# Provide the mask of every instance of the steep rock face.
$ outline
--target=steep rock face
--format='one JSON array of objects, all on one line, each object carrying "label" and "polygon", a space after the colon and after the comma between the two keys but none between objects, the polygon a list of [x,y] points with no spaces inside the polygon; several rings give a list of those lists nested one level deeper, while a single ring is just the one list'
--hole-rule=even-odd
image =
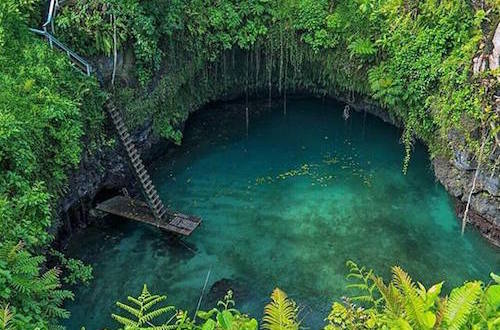
[{"label": "steep rock face", "polygon": [[[139,193],[134,175],[129,166],[127,155],[117,137],[114,146],[95,150],[91,153],[85,152],[77,169],[69,173],[67,194],[59,200],[56,221],[51,230],[56,236],[56,244],[65,244],[75,230],[86,227],[92,221],[97,219],[92,212],[96,203],[114,195],[122,192],[123,187],[134,196]],[[154,146],[159,146],[160,142],[158,138],[153,135],[151,124],[147,125],[133,134],[133,140],[147,163],[155,155]],[[108,134],[115,135],[115,130],[110,128]]]},{"label": "steep rock face", "polygon": [[[500,246],[500,193],[499,178],[493,173],[489,173],[486,171],[480,171],[477,179],[476,186],[472,194],[468,222],[476,227],[481,233],[485,237],[495,245]],[[450,160],[443,158],[437,158],[433,160],[433,165],[436,177],[444,186],[451,195],[457,199],[457,215],[462,218],[471,188],[475,171],[477,165],[464,161],[462,154],[457,152],[454,159]]]},{"label": "steep rock face", "polygon": [[499,23],[496,29],[492,40],[493,48],[492,52],[489,58],[489,65],[491,70],[495,70],[499,68],[500,68],[500,23]]}]

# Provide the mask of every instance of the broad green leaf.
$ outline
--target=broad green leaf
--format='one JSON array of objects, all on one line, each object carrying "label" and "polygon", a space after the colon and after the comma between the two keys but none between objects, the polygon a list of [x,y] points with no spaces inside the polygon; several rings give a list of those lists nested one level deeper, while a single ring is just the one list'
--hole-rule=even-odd
[{"label": "broad green leaf", "polygon": [[231,329],[233,322],[233,316],[230,311],[225,310],[220,313],[217,314],[217,318],[218,324],[223,328],[221,329],[229,330]]},{"label": "broad green leaf", "polygon": [[211,330],[215,329],[216,323],[214,320],[210,319],[209,319],[203,324],[202,329],[203,330]]}]

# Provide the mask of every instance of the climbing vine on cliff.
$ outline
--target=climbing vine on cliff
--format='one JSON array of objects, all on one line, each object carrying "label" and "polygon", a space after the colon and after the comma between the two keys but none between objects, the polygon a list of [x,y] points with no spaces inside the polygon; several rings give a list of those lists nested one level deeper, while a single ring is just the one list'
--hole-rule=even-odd
[{"label": "climbing vine on cliff", "polygon": [[[402,138],[405,147],[404,170],[407,167],[414,139],[420,138],[428,144],[433,155],[450,153],[452,148],[466,148],[478,154],[478,127],[499,121],[490,89],[486,90],[472,71],[472,59],[481,51],[480,46],[490,25],[497,23],[499,15],[496,0],[475,4],[465,0],[439,2],[428,0],[415,2],[382,0],[328,1],[255,0],[249,1],[169,1],[157,0],[143,3],[136,0],[122,2],[94,0],[76,2],[64,9],[58,20],[62,34],[77,43],[93,39],[97,45],[87,50],[91,54],[109,54],[111,34],[109,15],[114,10],[120,13],[121,45],[132,44],[140,72],[150,72],[146,75],[139,73],[139,79],[146,90],[135,88],[133,84],[126,83],[129,99],[129,116],[137,123],[152,116],[158,134],[180,140],[179,132],[176,128],[189,111],[204,103],[229,93],[240,92],[283,96],[295,90],[308,90],[321,95],[347,93],[352,101],[357,97],[369,97],[375,99],[406,126]],[[131,102],[141,96],[147,99],[165,95],[154,101],[148,100],[146,108],[140,109]],[[488,153],[493,151],[496,132],[488,130]],[[465,136],[463,142],[450,139],[450,134]],[[164,107],[163,99],[166,94],[169,100]],[[487,70],[482,76],[495,75]]]}]

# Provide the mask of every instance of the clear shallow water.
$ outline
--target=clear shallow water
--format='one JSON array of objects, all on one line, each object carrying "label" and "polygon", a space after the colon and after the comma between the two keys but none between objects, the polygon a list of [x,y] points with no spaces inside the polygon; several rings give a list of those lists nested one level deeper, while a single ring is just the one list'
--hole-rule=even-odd
[{"label": "clear shallow water", "polygon": [[[144,282],[156,293],[167,293],[169,302],[189,311],[195,308],[207,274],[211,270],[207,291],[217,281],[228,279],[236,291],[237,307],[259,318],[274,286],[282,287],[301,306],[305,324],[314,330],[320,328],[333,300],[350,293],[345,287],[346,261],[350,259],[374,269],[388,279],[391,265],[401,265],[415,278],[427,285],[446,279],[447,288],[461,284],[466,279],[487,279],[490,271],[500,271],[500,253],[471,229],[462,238],[451,200],[443,187],[436,183],[424,147],[416,145],[407,176],[401,173],[402,148],[398,130],[375,117],[353,112],[347,122],[342,120],[342,104],[307,99],[290,102],[286,116],[278,109],[251,114],[248,138],[245,129],[244,109],[229,111],[218,106],[195,113],[188,123],[183,146],[168,158],[158,160],[152,167],[153,179],[162,197],[175,209],[203,216],[203,225],[182,244],[174,244],[162,233],[153,228],[124,220],[108,218],[112,228],[90,228],[73,240],[68,253],[93,265],[95,279],[89,286],[76,288],[76,301],[67,305],[73,316],[67,324],[69,329],[78,329],[82,324],[93,330],[114,325],[109,315],[116,311],[114,300],[125,300],[128,294],[138,295]],[[204,305],[216,299],[214,292],[204,298]]]}]

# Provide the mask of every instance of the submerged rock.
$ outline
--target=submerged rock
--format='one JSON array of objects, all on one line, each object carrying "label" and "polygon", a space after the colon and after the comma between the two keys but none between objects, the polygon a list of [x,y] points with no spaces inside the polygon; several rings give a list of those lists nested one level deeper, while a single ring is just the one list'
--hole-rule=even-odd
[{"label": "submerged rock", "polygon": [[217,302],[223,300],[226,294],[230,289],[233,293],[233,300],[239,302],[243,300],[248,294],[248,289],[242,283],[232,279],[223,278],[215,282],[211,287],[207,296],[207,303],[211,306],[215,306]]}]

